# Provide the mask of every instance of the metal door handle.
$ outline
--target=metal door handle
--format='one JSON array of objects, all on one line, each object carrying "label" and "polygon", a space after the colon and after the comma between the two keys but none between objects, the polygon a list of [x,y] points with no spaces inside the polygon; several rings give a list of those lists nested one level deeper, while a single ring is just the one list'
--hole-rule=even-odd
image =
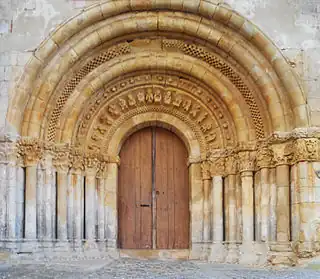
[{"label": "metal door handle", "polygon": [[140,207],[151,207],[151,205],[149,204],[140,204]]}]

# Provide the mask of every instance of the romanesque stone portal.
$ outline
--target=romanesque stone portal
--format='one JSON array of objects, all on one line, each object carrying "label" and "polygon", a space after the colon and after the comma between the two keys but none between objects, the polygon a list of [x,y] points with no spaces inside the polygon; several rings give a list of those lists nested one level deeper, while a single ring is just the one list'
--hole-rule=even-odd
[{"label": "romanesque stone portal", "polygon": [[[156,1],[121,0],[101,2],[88,8],[56,29],[35,51],[16,87],[7,115],[7,121],[20,132],[17,140],[6,138],[2,144],[1,183],[0,210],[0,237],[2,247],[18,252],[47,251],[119,251],[119,198],[118,171],[129,162],[119,157],[123,145],[131,135],[147,127],[162,127],[174,133],[185,145],[188,155],[187,170],[189,177],[188,193],[190,222],[188,236],[181,234],[189,240],[185,257],[220,262],[262,264],[268,261],[275,263],[294,263],[300,257],[313,257],[320,249],[320,209],[319,186],[320,153],[319,130],[310,128],[309,110],[304,93],[290,66],[275,46],[258,28],[226,6],[213,1],[197,0]],[[158,248],[176,248],[168,244]]]}]

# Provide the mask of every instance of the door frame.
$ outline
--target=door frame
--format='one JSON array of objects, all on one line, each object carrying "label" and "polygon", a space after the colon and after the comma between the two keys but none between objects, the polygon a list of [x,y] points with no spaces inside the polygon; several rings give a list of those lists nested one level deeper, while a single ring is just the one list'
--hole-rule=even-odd
[{"label": "door frame", "polygon": [[188,169],[189,175],[189,213],[190,219],[189,223],[190,228],[189,237],[189,252],[203,241],[203,183],[201,165],[205,153],[203,149],[205,147],[201,144],[201,140],[194,130],[183,121],[171,115],[161,112],[148,112],[134,116],[121,124],[112,136],[108,147],[108,151],[111,161],[108,166],[107,171],[107,188],[106,195],[109,194],[108,198],[109,210],[112,212],[107,221],[108,230],[107,239],[107,246],[111,248],[118,248],[118,175],[118,168],[121,163],[119,156],[122,145],[129,136],[135,132],[145,127],[154,126],[161,127],[173,132],[185,143],[189,157]]}]

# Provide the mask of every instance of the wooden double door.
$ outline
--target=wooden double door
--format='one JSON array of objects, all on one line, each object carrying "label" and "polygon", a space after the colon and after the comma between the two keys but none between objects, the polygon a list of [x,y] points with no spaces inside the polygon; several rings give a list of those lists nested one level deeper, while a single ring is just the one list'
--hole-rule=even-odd
[{"label": "wooden double door", "polygon": [[188,154],[184,144],[175,134],[165,129],[156,127],[151,127],[140,130],[129,137],[122,147],[120,155],[121,162],[119,172],[118,202],[119,248],[124,249],[189,249],[189,190],[187,158]]}]

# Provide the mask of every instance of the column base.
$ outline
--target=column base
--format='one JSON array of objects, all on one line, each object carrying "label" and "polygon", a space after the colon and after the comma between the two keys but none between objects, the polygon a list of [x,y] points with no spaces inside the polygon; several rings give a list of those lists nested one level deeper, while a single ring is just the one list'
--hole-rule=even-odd
[{"label": "column base", "polygon": [[216,242],[218,243],[214,243],[211,245],[210,254],[208,258],[208,261],[214,263],[224,263],[226,259],[227,255],[227,247],[221,242]]}]

